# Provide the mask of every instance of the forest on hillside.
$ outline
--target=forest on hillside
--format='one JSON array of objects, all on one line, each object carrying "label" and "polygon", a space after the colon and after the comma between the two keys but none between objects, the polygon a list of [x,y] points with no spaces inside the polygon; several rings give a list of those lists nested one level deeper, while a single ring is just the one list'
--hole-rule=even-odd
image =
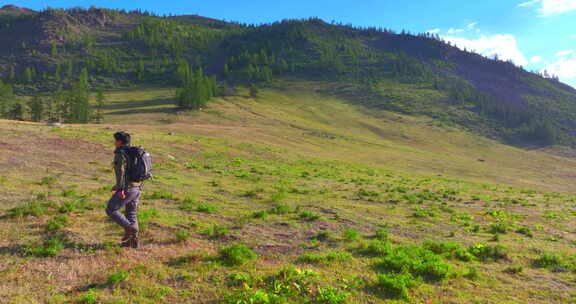
[{"label": "forest on hillside", "polygon": [[[347,94],[341,94],[351,102],[378,109],[432,117],[443,122],[461,126],[481,134],[518,144],[543,145],[575,145],[571,135],[576,129],[576,91],[561,83],[553,76],[535,74],[497,58],[486,58],[450,45],[437,36],[429,34],[398,33],[383,28],[361,28],[339,24],[329,24],[317,18],[279,21],[271,24],[253,25],[231,23],[195,16],[156,16],[148,12],[112,10],[96,8],[48,9],[41,12],[21,14],[0,14],[0,42],[6,42],[7,47],[0,51],[0,117],[14,120],[53,121],[72,123],[98,122],[102,120],[101,109],[104,101],[101,91],[106,89],[150,85],[178,87],[174,102],[185,111],[206,107],[211,98],[225,94],[237,86],[265,86],[279,79],[298,79],[308,81],[324,81],[348,86]],[[425,104],[391,92],[384,83],[404,87],[409,92],[424,88],[438,93]],[[14,94],[28,96],[29,100],[13,98]],[[501,83],[510,83],[505,89],[500,89]],[[17,32],[19,39],[8,41]]]}]

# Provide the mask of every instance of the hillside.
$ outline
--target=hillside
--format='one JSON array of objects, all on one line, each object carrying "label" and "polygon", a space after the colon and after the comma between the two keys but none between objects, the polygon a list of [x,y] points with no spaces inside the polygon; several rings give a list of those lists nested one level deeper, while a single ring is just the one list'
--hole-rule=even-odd
[{"label": "hillside", "polygon": [[[289,82],[261,91],[258,98],[251,98],[246,90],[213,101],[208,109],[189,115],[174,110],[172,89],[150,88],[107,92],[104,124],[48,127],[43,124],[0,121],[0,181],[0,272],[4,279],[0,286],[0,303],[464,303],[570,303],[574,296],[575,255],[573,231],[573,160],[510,147],[433,121],[382,110],[376,115],[341,99],[324,97],[322,88],[331,83]],[[121,231],[105,218],[102,208],[110,192],[110,134],[120,128],[128,131],[154,154],[156,178],[147,184],[139,219],[144,230],[142,249],[124,251],[114,245]]]},{"label": "hillside", "polygon": [[[454,47],[429,34],[396,33],[390,30],[373,28],[357,28],[336,24],[329,24],[319,19],[291,20],[257,26],[230,23],[194,15],[162,17],[139,11],[129,12],[95,8],[62,10],[54,9],[36,12],[10,7],[0,17],[0,42],[3,46],[0,58],[0,73],[19,95],[33,95],[73,88],[78,78],[85,79],[86,86],[111,88],[128,87],[136,85],[183,86],[189,77],[204,73],[218,81],[217,95],[226,95],[237,85],[255,84],[264,87],[277,80],[326,81],[333,85],[326,93],[372,109],[382,109],[410,115],[430,117],[438,121],[470,130],[478,134],[519,146],[574,145],[576,90],[553,79],[530,73],[510,63],[486,58]],[[16,103],[5,101],[3,117],[26,119],[27,115]],[[36,119],[51,119],[40,115]]]}]

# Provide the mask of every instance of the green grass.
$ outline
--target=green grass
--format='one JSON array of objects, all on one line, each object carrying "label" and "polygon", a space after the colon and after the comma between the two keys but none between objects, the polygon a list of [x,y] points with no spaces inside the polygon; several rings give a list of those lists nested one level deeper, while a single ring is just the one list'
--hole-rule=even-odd
[{"label": "green grass", "polygon": [[[120,104],[167,94],[165,90],[130,90],[110,93],[117,107],[110,112],[130,111],[106,116],[117,124],[48,128],[44,126],[1,122],[2,141],[10,147],[27,146],[27,158],[39,165],[24,171],[9,166],[0,173],[1,218],[0,226],[0,263],[7,266],[1,271],[6,287],[0,294],[7,302],[30,303],[34,298],[65,302],[122,303],[178,303],[182,302],[247,303],[443,303],[449,301],[467,303],[568,303],[573,295],[558,285],[570,286],[575,278],[572,210],[576,199],[570,177],[573,161],[539,151],[522,151],[422,118],[376,111],[369,113],[335,98],[312,93],[310,83],[291,83],[291,89],[263,88],[257,100],[250,99],[241,87],[237,95],[219,99],[201,113],[145,112],[154,102],[129,105]],[[123,230],[107,219],[104,210],[113,181],[110,168],[111,133],[118,128],[134,133],[134,144],[144,146],[153,153],[155,179],[146,182],[139,210],[142,246],[137,250],[116,247]],[[67,276],[66,283],[46,280],[37,273],[56,273]],[[11,159],[17,165],[21,157],[10,149],[0,151],[0,159]],[[316,83],[321,90],[329,85]]]}]

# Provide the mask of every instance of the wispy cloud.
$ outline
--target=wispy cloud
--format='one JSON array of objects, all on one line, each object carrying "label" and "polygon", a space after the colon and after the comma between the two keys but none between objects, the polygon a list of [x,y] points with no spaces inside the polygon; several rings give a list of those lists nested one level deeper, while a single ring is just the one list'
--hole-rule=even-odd
[{"label": "wispy cloud", "polygon": [[558,52],[557,54],[559,58],[554,62],[546,64],[542,71],[546,71],[550,74],[557,76],[564,81],[569,82],[572,80],[576,80],[576,53],[573,49],[571,52],[565,51]]},{"label": "wispy cloud", "polygon": [[531,0],[529,1],[518,3],[518,7],[538,7],[538,11],[540,15],[544,17],[562,14],[568,12],[576,10],[576,0]]},{"label": "wispy cloud", "polygon": [[574,50],[566,50],[558,52],[556,54],[557,57],[565,57],[570,55],[574,53]]},{"label": "wispy cloud", "polygon": [[434,28],[436,29],[432,29],[425,32],[427,33],[434,34],[436,34],[440,33],[441,30],[438,28]]},{"label": "wispy cloud", "polygon": [[459,37],[450,36],[442,37],[447,41],[451,42],[459,47],[490,57],[497,55],[501,60],[512,60],[515,64],[523,66],[528,64],[528,61],[526,57],[519,48],[515,36],[508,34],[498,34],[489,36],[483,35],[475,39],[470,39]]},{"label": "wispy cloud", "polygon": [[534,56],[530,59],[530,63],[535,64],[542,62],[542,57],[540,56]]}]

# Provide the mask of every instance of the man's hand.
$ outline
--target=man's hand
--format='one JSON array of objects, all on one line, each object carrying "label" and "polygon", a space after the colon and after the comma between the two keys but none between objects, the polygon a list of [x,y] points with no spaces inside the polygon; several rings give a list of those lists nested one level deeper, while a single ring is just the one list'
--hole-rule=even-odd
[{"label": "man's hand", "polygon": [[112,192],[114,193],[118,192],[119,189],[115,186],[112,187]]},{"label": "man's hand", "polygon": [[126,195],[124,191],[122,190],[120,191],[118,191],[117,194],[119,198],[123,200],[126,199]]}]

